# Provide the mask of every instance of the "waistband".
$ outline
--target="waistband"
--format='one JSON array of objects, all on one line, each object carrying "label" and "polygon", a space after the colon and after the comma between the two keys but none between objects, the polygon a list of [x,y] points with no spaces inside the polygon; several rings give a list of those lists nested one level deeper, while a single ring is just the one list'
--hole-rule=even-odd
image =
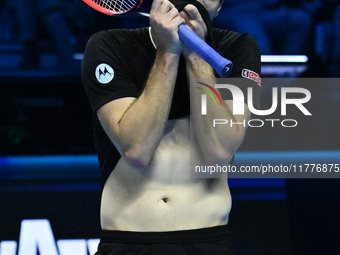
[{"label": "waistband", "polygon": [[121,231],[102,230],[100,234],[100,241],[103,243],[188,243],[203,242],[222,241],[220,240],[228,241],[232,240],[231,230],[229,225],[221,225],[223,226],[218,226],[206,228],[187,230],[176,231],[160,232],[143,232]]}]

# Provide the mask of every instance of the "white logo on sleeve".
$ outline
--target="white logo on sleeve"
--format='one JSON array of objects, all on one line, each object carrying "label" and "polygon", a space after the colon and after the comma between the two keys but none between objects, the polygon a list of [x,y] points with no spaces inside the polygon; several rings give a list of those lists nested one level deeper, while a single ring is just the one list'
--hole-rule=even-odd
[{"label": "white logo on sleeve", "polygon": [[95,75],[97,79],[100,83],[105,84],[109,83],[114,77],[114,71],[112,67],[107,64],[103,63],[99,65],[98,65],[95,71]]}]

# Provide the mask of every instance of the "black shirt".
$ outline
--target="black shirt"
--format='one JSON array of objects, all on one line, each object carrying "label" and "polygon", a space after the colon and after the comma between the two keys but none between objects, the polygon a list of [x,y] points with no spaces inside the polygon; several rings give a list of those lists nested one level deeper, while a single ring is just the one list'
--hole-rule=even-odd
[{"label": "black shirt", "polygon": [[[102,31],[95,34],[91,37],[86,47],[83,63],[82,72],[82,76],[83,82],[89,101],[94,113],[94,138],[99,161],[102,172],[102,184],[103,186],[117,163],[121,156],[108,137],[105,133],[99,122],[96,112],[101,106],[113,100],[125,97],[138,97],[143,90],[155,58],[156,51],[151,41],[148,28],[142,28],[133,30],[116,30]],[[258,46],[254,39],[248,34],[240,34],[235,32],[216,29],[213,29],[213,34],[216,46],[215,50],[233,62],[234,67],[229,77],[238,78],[244,77],[244,70],[250,70],[260,75],[260,51]],[[178,72],[169,119],[176,119],[189,115],[190,109],[189,92],[187,84],[185,65],[181,58]],[[245,92],[248,86],[252,86],[254,90],[254,106],[259,106],[260,85],[256,82],[248,78],[238,85]],[[222,95],[222,99],[233,99],[228,95]]]}]

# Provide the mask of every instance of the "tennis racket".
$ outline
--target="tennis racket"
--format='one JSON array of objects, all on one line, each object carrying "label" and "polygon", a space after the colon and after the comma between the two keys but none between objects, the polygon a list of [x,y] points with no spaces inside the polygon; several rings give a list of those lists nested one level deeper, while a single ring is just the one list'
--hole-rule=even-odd
[{"label": "tennis racket", "polygon": [[[179,26],[179,37],[182,42],[195,52],[210,65],[213,67],[220,76],[225,77],[231,72],[233,65],[231,61],[223,57],[218,53],[203,40],[198,36],[191,30],[183,24]],[[130,11],[136,11],[140,6],[143,0],[83,0],[85,3],[94,9],[105,14],[112,16],[126,13]],[[146,13],[139,12],[137,13],[143,16],[150,16]]]}]

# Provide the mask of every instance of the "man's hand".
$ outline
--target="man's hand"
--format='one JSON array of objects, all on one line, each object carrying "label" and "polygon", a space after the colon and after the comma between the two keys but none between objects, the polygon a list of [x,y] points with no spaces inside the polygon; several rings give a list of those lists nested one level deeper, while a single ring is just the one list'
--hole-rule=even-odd
[{"label": "man's hand", "polygon": [[[198,35],[201,39],[205,40],[207,35],[207,29],[206,25],[201,16],[198,10],[194,5],[190,4],[189,4],[180,12],[180,16],[185,20],[185,25]],[[188,47],[184,46],[183,53],[185,57],[189,56],[192,52]]]},{"label": "man's hand", "polygon": [[184,20],[181,16],[178,11],[172,3],[167,0],[154,0],[151,8],[150,17],[150,22],[152,30],[152,34],[158,51],[166,53],[174,53],[179,54],[182,50],[182,44],[179,39],[178,30],[179,25],[183,24]]}]

